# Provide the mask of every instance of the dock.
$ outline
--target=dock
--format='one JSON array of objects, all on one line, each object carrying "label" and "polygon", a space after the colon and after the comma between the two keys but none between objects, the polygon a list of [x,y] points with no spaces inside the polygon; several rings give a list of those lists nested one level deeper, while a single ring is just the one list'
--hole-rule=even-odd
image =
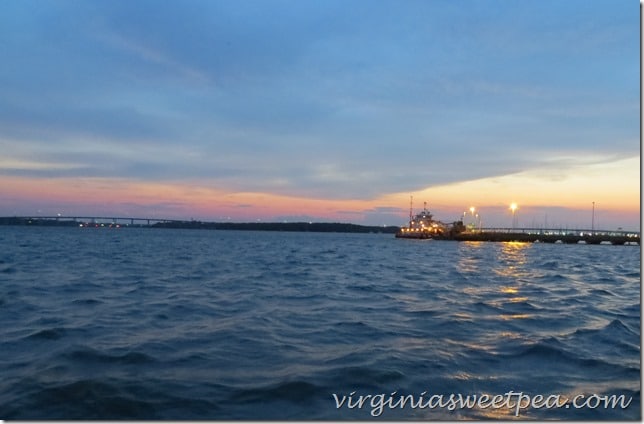
[{"label": "dock", "polygon": [[600,244],[621,245],[640,245],[640,233],[632,231],[621,231],[595,230],[581,229],[549,230],[530,228],[513,229],[511,228],[484,228],[479,231],[466,231],[455,234],[437,235],[430,238],[440,240],[502,242],[519,242],[542,243],[575,244],[591,244],[596,245]]}]

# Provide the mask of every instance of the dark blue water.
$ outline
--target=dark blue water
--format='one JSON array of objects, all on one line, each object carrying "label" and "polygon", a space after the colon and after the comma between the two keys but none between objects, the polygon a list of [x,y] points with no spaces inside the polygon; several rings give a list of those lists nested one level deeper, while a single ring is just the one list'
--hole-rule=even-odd
[{"label": "dark blue water", "polygon": [[[622,396],[631,402],[627,408],[529,408],[521,411],[519,418],[558,419],[640,419],[640,246],[563,245],[399,240],[387,235],[168,230],[0,227],[0,419],[374,419],[369,397],[360,409],[355,404],[360,395],[400,396],[501,395],[512,391],[537,396],[593,396],[593,407],[599,396]],[[504,408],[406,407],[382,408],[379,419],[515,418],[514,411]],[[339,400],[352,394],[353,403],[337,405],[334,393]]]}]

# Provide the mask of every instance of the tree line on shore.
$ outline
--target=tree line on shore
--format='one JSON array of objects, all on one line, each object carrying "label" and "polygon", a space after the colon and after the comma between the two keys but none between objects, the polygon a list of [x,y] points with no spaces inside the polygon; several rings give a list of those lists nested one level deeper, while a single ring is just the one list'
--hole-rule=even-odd
[{"label": "tree line on shore", "polygon": [[[345,223],[301,222],[252,222],[242,223],[220,222],[205,222],[192,220],[190,221],[162,221],[149,224],[138,224],[120,223],[121,227],[169,228],[182,229],[240,230],[263,231],[319,232],[369,233],[380,233],[395,234],[400,228],[396,226],[369,226]],[[0,225],[59,226],[76,227],[87,223],[69,219],[63,219],[12,217],[0,217]]]}]

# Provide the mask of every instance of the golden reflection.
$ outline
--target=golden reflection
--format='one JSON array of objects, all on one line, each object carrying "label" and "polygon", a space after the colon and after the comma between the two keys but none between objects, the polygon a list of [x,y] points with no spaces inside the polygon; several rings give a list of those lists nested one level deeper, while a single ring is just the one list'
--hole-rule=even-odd
[{"label": "golden reflection", "polygon": [[[525,302],[529,302],[529,298],[522,291],[523,281],[528,279],[529,273],[526,269],[528,261],[528,249],[532,248],[532,244],[523,242],[507,242],[498,244],[496,265],[493,270],[500,278],[499,285],[470,286],[461,288],[462,294],[498,309],[498,312],[484,317],[506,321],[513,321],[534,318],[533,314],[524,313],[516,306],[506,309],[512,304],[519,304]],[[458,264],[460,270],[463,274],[477,270],[479,263],[483,259],[483,255],[471,255],[472,251],[478,247],[479,242],[467,244],[466,254],[462,255]],[[469,321],[477,318],[467,314],[457,313],[451,315],[456,319]],[[501,337],[518,337],[517,335],[511,336],[507,334]]]},{"label": "golden reflection", "polygon": [[516,303],[525,302],[529,299],[526,297],[513,297],[508,300],[512,303]]},{"label": "golden reflection", "polygon": [[453,376],[456,380],[466,381],[472,379],[472,375],[465,372],[459,372]]},{"label": "golden reflection", "polygon": [[516,303],[527,302],[528,300],[528,298],[526,297],[511,297],[510,300],[511,303]]},{"label": "golden reflection", "polygon": [[463,250],[459,256],[458,266],[458,270],[463,273],[474,273],[479,272],[479,264],[481,260],[480,255],[477,255],[476,252],[483,247],[484,242],[478,241],[466,241],[459,244],[459,250]]},{"label": "golden reflection", "polygon": [[513,257],[517,257],[517,255],[525,256],[526,249],[531,247],[533,243],[522,241],[510,241],[506,242],[502,242],[502,254],[504,254]]},{"label": "golden reflection", "polygon": [[453,316],[458,319],[461,320],[473,321],[473,317],[471,314],[463,313],[454,313]]},{"label": "golden reflection", "polygon": [[471,296],[475,296],[483,294],[490,291],[490,290],[486,288],[470,287],[464,287],[462,290],[463,293]]},{"label": "golden reflection", "polygon": [[516,287],[502,287],[501,290],[502,293],[509,294],[514,294],[518,293],[518,288]]},{"label": "golden reflection", "polygon": [[[476,404],[473,409],[479,414],[481,418],[496,420],[519,420],[531,417],[530,416],[530,411],[525,409],[521,409],[519,415],[516,414],[515,399],[508,400],[507,396],[500,393],[494,393],[484,392],[476,395],[477,400],[488,399],[483,405],[489,407],[481,407],[480,403]],[[493,399],[497,398],[501,395],[501,401],[497,403],[498,406],[494,407]]]},{"label": "golden reflection", "polygon": [[502,320],[506,321],[520,319],[527,319],[532,317],[532,315],[530,314],[501,314],[500,316]]},{"label": "golden reflection", "polygon": [[498,380],[498,377],[490,375],[480,375],[472,374],[462,371],[458,371],[457,373],[453,374],[453,378],[457,380],[466,381],[478,380],[479,381],[493,381]]},{"label": "golden reflection", "polygon": [[464,241],[461,243],[465,246],[472,247],[479,247],[483,246],[484,243],[488,243],[487,242],[479,241]]},{"label": "golden reflection", "polygon": [[524,338],[518,333],[509,331],[505,331],[500,333],[500,336],[505,338],[514,339],[519,339]]},{"label": "golden reflection", "polygon": [[446,338],[444,341],[447,345],[454,345],[462,348],[463,347],[471,350],[478,351],[491,352],[494,350],[492,346],[482,343],[471,342]]},{"label": "golden reflection", "polygon": [[[524,267],[527,262],[527,250],[532,246],[528,243],[516,242],[503,243],[502,249],[499,254],[499,269],[495,270],[497,274],[510,279],[517,283],[520,278],[525,277],[528,273]],[[520,293],[520,284],[504,285],[498,289],[505,298],[504,302],[515,303],[528,302],[528,298]],[[530,314],[515,313],[513,314],[501,314],[500,318],[505,321],[524,319],[531,318]]]},{"label": "golden reflection", "polygon": [[527,258],[526,254],[528,249],[532,247],[532,243],[520,242],[504,242],[498,257],[499,261],[499,268],[494,271],[501,276],[513,278],[519,278],[528,274],[523,270],[523,266],[527,263]]},{"label": "golden reflection", "polygon": [[525,419],[527,414],[526,410],[521,410],[520,416],[516,416],[513,408],[490,408],[484,409],[476,408],[481,414],[483,419],[496,420],[500,421],[503,420],[518,420]]}]

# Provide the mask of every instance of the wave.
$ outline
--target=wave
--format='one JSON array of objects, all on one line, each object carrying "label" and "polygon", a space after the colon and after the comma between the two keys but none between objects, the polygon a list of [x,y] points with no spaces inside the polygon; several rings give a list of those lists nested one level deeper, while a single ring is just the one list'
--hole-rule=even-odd
[{"label": "wave", "polygon": [[104,303],[105,302],[95,299],[90,299],[77,299],[71,302],[76,305],[88,305],[86,306],[96,305]]},{"label": "wave", "polygon": [[220,408],[213,400],[185,397],[159,389],[165,384],[139,383],[129,383],[120,379],[92,378],[50,385],[34,382],[20,387],[21,395],[13,398],[10,403],[0,407],[0,413],[4,418],[19,420],[104,420],[119,419],[136,420],[171,419],[188,419],[198,417],[217,418]]},{"label": "wave", "polygon": [[512,353],[500,355],[509,367],[518,364],[524,364],[535,369],[541,369],[544,374],[557,373],[562,379],[566,376],[572,381],[579,379],[580,375],[601,379],[622,376],[626,378],[633,378],[640,374],[639,366],[631,366],[626,363],[615,363],[612,357],[599,355],[589,349],[580,349],[580,344],[573,344],[573,351],[564,343],[555,338],[550,338],[532,344]]},{"label": "wave", "polygon": [[40,330],[27,336],[26,339],[37,340],[57,340],[63,338],[69,332],[64,328],[59,327],[55,328],[51,328]]},{"label": "wave", "polygon": [[640,336],[638,331],[635,331],[618,319],[614,319],[610,323],[599,329],[578,329],[567,337],[569,343],[574,346],[585,347],[589,350],[592,348],[592,352],[596,355],[601,355],[612,358],[619,357],[630,357],[640,354]]},{"label": "wave", "polygon": [[155,358],[147,354],[140,352],[128,352],[120,354],[110,354],[86,347],[78,348],[66,353],[62,354],[62,356],[71,361],[84,363],[109,364],[134,365],[149,364],[158,362]]},{"label": "wave", "polygon": [[228,399],[235,402],[250,403],[263,402],[275,400],[298,403],[303,402],[318,396],[322,392],[327,391],[322,387],[300,379],[295,381],[286,381],[267,386],[253,387],[235,390]]},{"label": "wave", "polygon": [[385,385],[400,381],[404,381],[406,377],[405,373],[397,369],[388,369],[383,367],[379,367],[375,366],[341,366],[325,371],[325,378],[334,383],[335,386],[359,387],[363,388],[368,387],[376,387],[380,385]]},{"label": "wave", "polygon": [[633,331],[619,319],[614,319],[604,327],[599,329],[580,329],[576,330],[574,334],[581,335],[588,335],[594,337],[599,335],[603,335],[610,336],[610,338],[633,337],[640,337],[639,332]]},{"label": "wave", "polygon": [[3,268],[0,272],[0,273],[7,274],[14,274],[18,271],[17,270],[15,267],[9,266],[10,267]]}]

